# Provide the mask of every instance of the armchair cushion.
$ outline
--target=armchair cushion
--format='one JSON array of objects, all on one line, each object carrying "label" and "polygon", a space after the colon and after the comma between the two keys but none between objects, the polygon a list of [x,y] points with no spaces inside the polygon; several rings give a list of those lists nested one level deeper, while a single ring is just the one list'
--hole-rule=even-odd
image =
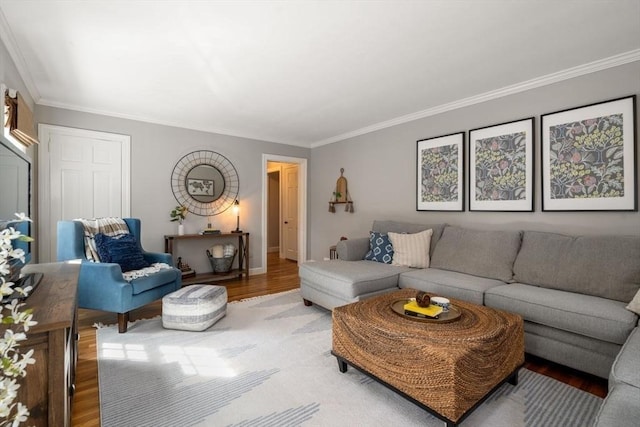
[{"label": "armchair cushion", "polygon": [[95,237],[96,246],[101,262],[112,263],[116,263],[120,265],[123,272],[134,270],[139,270],[151,266],[144,257],[141,249],[135,236],[131,234],[123,234],[112,237],[99,232]]},{"label": "armchair cushion", "polygon": [[167,269],[162,269],[152,274],[136,278],[130,281],[132,288],[132,294],[137,295],[153,289],[176,281],[176,270],[172,268]]}]

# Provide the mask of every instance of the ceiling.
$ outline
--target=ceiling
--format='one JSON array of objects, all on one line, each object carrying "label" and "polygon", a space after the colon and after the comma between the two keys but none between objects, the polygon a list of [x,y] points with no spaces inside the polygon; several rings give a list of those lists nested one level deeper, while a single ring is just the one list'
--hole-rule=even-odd
[{"label": "ceiling", "polygon": [[530,0],[248,1],[0,0],[0,34],[31,94],[38,104],[308,147],[314,147],[421,117],[640,59],[640,0]]}]

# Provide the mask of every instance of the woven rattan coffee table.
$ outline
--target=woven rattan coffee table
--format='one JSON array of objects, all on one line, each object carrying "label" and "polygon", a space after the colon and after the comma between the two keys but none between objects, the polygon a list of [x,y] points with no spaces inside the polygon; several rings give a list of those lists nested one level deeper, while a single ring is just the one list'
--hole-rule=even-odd
[{"label": "woven rattan coffee table", "polygon": [[453,299],[452,304],[462,312],[459,320],[449,323],[424,323],[398,314],[391,309],[391,304],[398,299],[414,297],[417,291],[405,289],[336,308],[333,312],[333,344],[332,354],[337,357],[340,371],[346,372],[348,364],[365,373],[446,422],[448,427],[457,425],[487,397],[504,382],[517,383],[517,372],[524,362],[524,339],[522,317],[514,314]]}]

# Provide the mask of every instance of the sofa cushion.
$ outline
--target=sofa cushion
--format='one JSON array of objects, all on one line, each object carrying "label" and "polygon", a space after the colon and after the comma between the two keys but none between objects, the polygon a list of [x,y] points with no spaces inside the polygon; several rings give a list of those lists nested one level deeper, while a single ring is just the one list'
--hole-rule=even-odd
[{"label": "sofa cushion", "polygon": [[546,232],[525,231],[523,238],[522,247],[514,264],[514,278],[518,282],[617,300],[629,303],[640,288],[640,237],[622,236],[569,236]]},{"label": "sofa cushion", "polygon": [[116,263],[120,265],[123,272],[142,269],[151,265],[144,259],[142,251],[135,236],[131,234],[121,234],[113,237],[102,233],[97,233],[94,238],[96,246],[101,262],[108,263]]},{"label": "sofa cushion", "polygon": [[428,268],[430,260],[429,251],[431,238],[433,231],[429,229],[416,233],[408,234],[404,234],[389,232],[388,236],[393,246],[394,253],[392,261],[392,264],[398,266],[406,266],[416,268]]},{"label": "sofa cushion", "polygon": [[482,277],[500,280],[504,282],[510,282],[513,276],[512,267],[521,243],[521,231],[486,231],[446,226],[431,258],[431,267],[464,273]]},{"label": "sofa cushion", "polygon": [[370,261],[374,261],[388,264],[392,263],[394,252],[393,246],[387,234],[372,231],[370,234],[370,248],[366,255],[365,253],[364,259]]},{"label": "sofa cushion", "polygon": [[479,277],[456,272],[431,268],[427,269],[413,270],[400,275],[398,284],[400,288],[411,288],[451,298],[455,298],[474,303],[480,305],[484,305],[484,294],[486,290],[492,287],[505,284],[498,280]]},{"label": "sofa cushion", "polygon": [[637,322],[637,316],[625,309],[623,303],[617,301],[586,295],[545,288],[519,283],[513,283],[488,289],[485,294],[485,305],[519,314],[527,321],[533,322],[620,345],[624,343]]},{"label": "sofa cushion", "polygon": [[[625,343],[622,349],[618,354],[613,364],[610,374],[610,387],[614,384],[625,383],[640,389],[640,327],[636,327],[632,332]],[[640,406],[640,399],[638,403]]]},{"label": "sofa cushion", "polygon": [[395,266],[366,260],[356,261],[330,260],[331,261],[308,262],[301,264],[299,268],[299,277],[309,285],[322,288],[324,292],[341,297],[346,300],[351,300],[360,295],[396,287],[398,282],[398,274],[410,270],[410,268]]},{"label": "sofa cushion", "polygon": [[433,233],[431,237],[430,248],[430,255],[433,255],[433,252],[442,233],[445,226],[445,224],[416,224],[390,220],[375,220],[372,227],[372,231],[384,233],[394,232],[395,233],[417,233],[425,230],[432,229]]}]

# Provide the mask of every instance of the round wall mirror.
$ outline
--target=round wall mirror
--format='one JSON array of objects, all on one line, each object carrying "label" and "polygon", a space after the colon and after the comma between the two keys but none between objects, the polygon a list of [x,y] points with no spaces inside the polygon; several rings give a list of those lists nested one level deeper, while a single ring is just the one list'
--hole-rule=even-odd
[{"label": "round wall mirror", "polygon": [[219,214],[226,210],[233,204],[237,197],[239,188],[239,182],[237,171],[227,158],[220,154],[212,151],[201,150],[192,152],[182,157],[177,163],[172,173],[171,183],[174,196],[180,205],[185,206],[189,212],[202,216],[211,216]]}]

